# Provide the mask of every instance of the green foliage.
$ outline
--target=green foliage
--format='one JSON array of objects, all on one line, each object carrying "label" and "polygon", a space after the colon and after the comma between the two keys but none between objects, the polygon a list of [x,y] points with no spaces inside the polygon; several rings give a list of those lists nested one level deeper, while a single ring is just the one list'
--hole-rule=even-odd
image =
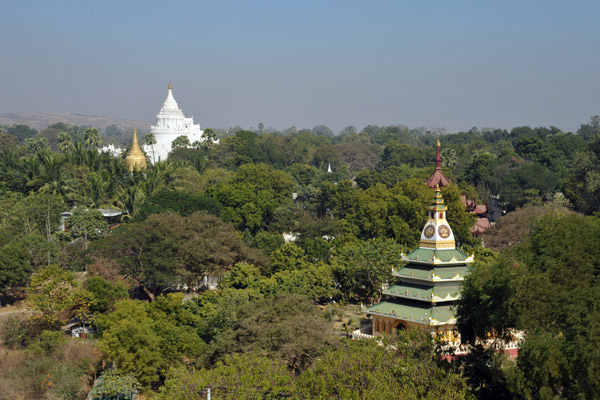
[{"label": "green foliage", "polygon": [[449,364],[438,359],[433,347],[432,339],[418,332],[400,333],[399,338],[392,341],[395,351],[371,341],[346,342],[344,347],[330,351],[320,358],[305,372],[297,380],[295,386],[298,395],[305,398],[325,399],[334,398],[355,399],[374,398],[381,399],[392,398],[415,399],[460,399],[469,398],[466,382],[460,375],[450,369]]},{"label": "green foliage", "polygon": [[23,221],[26,233],[38,233],[49,239],[51,233],[57,231],[61,218],[61,214],[65,209],[65,203],[63,198],[57,193],[49,193],[41,192],[41,193],[25,197],[23,203],[25,211],[25,215]]},{"label": "green foliage", "polygon": [[345,296],[350,299],[357,296],[363,299],[377,299],[381,296],[382,286],[392,278],[392,267],[398,267],[402,262],[401,256],[402,247],[392,240],[372,239],[365,241],[361,241],[357,243],[349,243],[335,250],[331,263],[334,274]]},{"label": "green foliage", "polygon": [[317,169],[309,165],[305,164],[296,163],[285,169],[289,174],[293,176],[298,185],[307,186],[313,183],[319,173]]},{"label": "green foliage", "polygon": [[575,207],[575,210],[587,214],[600,211],[600,136],[595,136],[588,144],[588,150],[575,154],[572,166],[565,181],[565,195]]},{"label": "green foliage", "polygon": [[577,133],[585,140],[588,140],[600,134],[600,116],[596,115],[592,116],[589,123],[580,125],[580,127]]},{"label": "green foliage", "polygon": [[293,293],[301,295],[314,301],[324,302],[339,296],[339,291],[337,287],[333,272],[327,264],[321,263],[314,265],[315,264],[305,263],[297,269],[282,270],[275,273],[268,278],[264,278],[251,284],[249,288],[254,288],[264,295],[269,296],[279,295],[287,293]]},{"label": "green foliage", "polygon": [[27,125],[19,124],[15,124],[7,129],[7,133],[18,137],[21,142],[27,139],[35,136],[38,132],[37,130],[32,128]]},{"label": "green foliage", "polygon": [[230,355],[210,369],[194,370],[190,371],[184,368],[178,368],[170,370],[164,385],[161,389],[158,399],[181,400],[203,399],[207,388],[211,387],[211,399],[229,399],[254,397],[264,399],[275,399],[290,395],[291,391],[292,376],[285,366],[281,361],[263,356],[256,353],[247,353]]},{"label": "green foliage", "polygon": [[249,287],[262,278],[261,273],[259,268],[251,264],[243,263],[237,263],[232,269],[228,275],[220,282],[219,286],[222,288],[244,289]]},{"label": "green foliage", "polygon": [[248,164],[239,168],[231,182],[221,183],[209,188],[208,192],[223,205],[220,215],[225,221],[231,221],[241,232],[248,228],[253,234],[271,221],[274,210],[285,202],[291,201],[291,194],[294,181],[290,175],[282,171],[275,170],[265,164]]},{"label": "green foliage", "polygon": [[244,306],[255,300],[262,298],[263,296],[255,290],[241,290],[229,288],[225,288],[219,292],[211,291],[205,292],[197,298],[189,301],[188,308],[201,318],[198,327],[201,336],[205,341],[209,342],[222,333],[238,324],[239,314],[238,312],[239,308]]},{"label": "green foliage", "polygon": [[239,307],[231,327],[219,333],[209,348],[208,358],[211,362],[224,359],[226,354],[256,352],[260,354],[282,359],[291,370],[300,371],[306,368],[312,359],[321,354],[330,347],[338,344],[327,322],[317,312],[314,306],[302,296],[291,294],[282,294],[276,296],[253,301]]},{"label": "green foliage", "polygon": [[152,196],[146,198],[136,214],[135,221],[143,221],[151,214],[156,214],[170,212],[174,212],[184,216],[188,216],[197,211],[206,211],[212,214],[217,214],[221,206],[215,199],[205,194],[201,195],[194,195],[177,191],[163,190]]},{"label": "green foliage", "polygon": [[0,250],[0,291],[5,291],[10,288],[18,287],[24,285],[29,275],[33,270],[26,253],[17,243],[12,242],[1,247]]},{"label": "green foliage", "polygon": [[193,327],[195,318],[184,306],[182,295],[178,294],[159,298],[155,303],[149,304],[131,300],[125,300],[118,303],[114,312],[97,319],[101,332],[101,338],[98,343],[105,359],[116,363],[118,370],[125,374],[132,373],[144,387],[148,387],[158,381],[170,367],[183,365],[186,360],[193,360],[201,355],[204,349],[204,343]]},{"label": "green foliage", "polygon": [[600,256],[600,221],[596,218],[568,214],[550,213],[541,219],[531,236],[518,245],[501,253],[498,261],[484,266],[478,266],[465,282],[458,310],[460,325],[472,327],[478,336],[483,336],[488,332],[504,333],[509,326],[525,330],[526,334],[515,369],[508,369],[506,377],[510,389],[519,395],[529,398],[538,394],[543,398],[562,396],[569,398],[594,397],[600,380],[596,366],[600,363],[594,349],[598,347],[598,334],[600,330],[597,294],[598,260]]},{"label": "green foliage", "polygon": [[59,317],[59,313],[68,309],[72,306],[72,293],[77,285],[74,274],[55,265],[51,265],[42,269],[38,272],[32,275],[29,287],[30,294],[29,299],[36,310],[40,311],[45,319],[49,321],[56,321]]},{"label": "green foliage", "polygon": [[404,143],[394,142],[388,143],[384,149],[380,166],[383,168],[394,166],[409,165],[407,166],[420,168],[431,165],[431,162],[434,158],[429,154],[431,151],[424,151]]},{"label": "green foliage", "polygon": [[[80,209],[114,205],[125,211],[124,224],[93,244],[95,263],[111,274],[121,274],[135,284],[134,296],[143,291],[150,300],[182,283],[193,285],[203,274],[229,274],[222,282],[222,291],[206,293],[184,305],[185,313],[174,300],[143,306],[148,320],[141,318],[142,333],[127,351],[149,361],[143,385],[158,384],[170,366],[191,362],[211,368],[214,360],[222,360],[224,382],[230,364],[242,368],[227,353],[257,350],[251,358],[260,368],[262,355],[270,355],[276,370],[281,358],[299,372],[324,354],[323,347],[297,362],[286,351],[303,347],[289,338],[281,348],[267,343],[265,338],[248,340],[242,329],[272,338],[293,336],[287,330],[273,334],[262,321],[254,329],[252,308],[276,325],[284,318],[273,310],[273,299],[300,293],[312,301],[325,301],[332,297],[377,299],[381,284],[390,279],[391,267],[398,263],[397,250],[416,248],[433,192],[423,184],[433,167],[436,133],[399,126],[366,126],[361,133],[350,127],[336,137],[323,125],[311,131],[292,127],[283,134],[234,128],[235,135],[173,149],[172,162],[157,163],[143,173],[129,174],[122,160],[93,150],[100,138],[96,129],[56,124],[40,133],[23,126],[9,127],[0,147],[0,286],[5,290],[27,284],[30,273],[59,261],[73,269],[83,258],[80,248],[55,239],[61,213],[79,203]],[[593,397],[596,390],[597,305],[594,301],[598,258],[595,220],[550,216],[534,229],[538,209],[556,211],[561,191],[575,210],[591,215],[599,211],[600,153],[597,116],[573,135],[551,127],[516,127],[510,131],[477,129],[442,136],[442,163],[453,184],[442,190],[457,243],[478,259],[471,279],[466,281],[459,313],[473,335],[506,334],[512,326],[526,329],[528,334],[516,366],[488,353],[461,365],[479,397],[503,396],[508,392],[524,397]],[[43,269],[33,277],[30,300],[44,317],[9,324],[4,341],[14,347],[25,346],[62,318],[76,314],[86,318],[114,310],[116,300],[127,297],[126,288],[91,277],[82,290],[58,269],[49,274]],[[484,243],[497,249],[511,245],[499,255],[481,247],[468,231],[475,221],[459,201],[462,192],[483,202],[495,195],[509,210],[524,207],[500,222]],[[72,367],[49,361],[47,357],[29,361],[32,370],[73,378],[65,394],[50,393],[53,397],[71,397],[79,376]],[[215,351],[203,357],[183,358],[196,352],[177,345],[195,334],[215,343]],[[68,227],[74,235],[83,237],[107,230],[86,223],[99,222],[97,216]],[[404,387],[389,397],[427,396],[432,390],[406,392]],[[297,238],[293,245],[283,245],[282,232],[292,232]],[[106,131],[116,139],[124,135],[114,126]],[[246,244],[255,245],[273,258],[272,262]],[[362,378],[375,388],[380,385],[373,375]],[[210,216],[194,214],[202,209],[232,223]],[[575,235],[575,224],[591,233]],[[308,316],[290,323],[310,325]],[[354,390],[366,397],[378,397],[362,389]],[[320,382],[335,393],[344,389]],[[138,345],[149,352],[136,354]],[[406,366],[395,378],[411,370]],[[334,173],[324,172],[330,163]],[[412,388],[430,385],[415,383]]]},{"label": "green foliage", "polygon": [[85,329],[85,324],[91,316],[95,307],[97,302],[96,297],[93,293],[85,289],[80,288],[73,292],[71,296],[72,309],[75,317],[81,320]]},{"label": "green foliage", "polygon": [[281,234],[277,233],[273,233],[261,231],[256,234],[255,241],[256,247],[262,250],[267,254],[270,254],[284,244],[284,240]]},{"label": "green foliage", "polygon": [[94,128],[89,128],[85,129],[84,134],[85,140],[88,145],[92,147],[98,147],[101,143],[101,141],[98,130]]},{"label": "green foliage", "polygon": [[73,214],[66,220],[65,224],[70,236],[73,238],[82,238],[87,241],[90,240],[95,240],[104,236],[108,229],[108,225],[104,219],[101,212],[97,210],[91,210],[81,207],[77,207],[73,210]]},{"label": "green foliage", "polygon": [[113,369],[109,370],[105,370],[99,378],[90,393],[91,400],[124,400],[132,397],[139,387],[141,386],[133,374],[127,374],[121,375]]},{"label": "green foliage", "polygon": [[29,344],[27,351],[34,356],[49,356],[61,349],[65,346],[66,342],[66,338],[64,334],[59,331],[55,332],[44,330],[33,342]]},{"label": "green foliage", "polygon": [[204,214],[195,213],[188,217],[181,217],[175,214],[153,214],[144,221],[123,226],[113,232],[95,251],[99,254],[107,253],[118,262],[123,275],[133,280],[151,300],[158,294],[171,287],[176,283],[190,279],[194,282],[207,274],[215,274],[238,262],[243,261],[262,263],[266,261],[261,253],[248,247],[236,233],[231,225],[225,223],[216,217]]},{"label": "green foliage", "polygon": [[94,276],[87,279],[85,286],[85,289],[93,295],[94,301],[90,309],[92,313],[105,313],[112,310],[115,303],[119,300],[129,298],[127,289],[123,283],[112,283],[99,276]]},{"label": "green foliage", "polygon": [[189,139],[186,135],[182,135],[173,140],[172,145],[173,148],[184,147],[186,147],[190,145],[190,143]]}]

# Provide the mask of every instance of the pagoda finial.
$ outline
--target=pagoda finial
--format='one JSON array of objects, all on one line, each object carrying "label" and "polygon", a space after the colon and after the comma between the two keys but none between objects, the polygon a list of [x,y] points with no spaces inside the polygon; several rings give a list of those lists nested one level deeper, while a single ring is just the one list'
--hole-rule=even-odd
[{"label": "pagoda finial", "polygon": [[440,144],[439,137],[438,137],[437,141],[437,145],[436,162],[436,169],[441,169],[441,163],[440,148]]},{"label": "pagoda finial", "polygon": [[138,144],[137,135],[137,123],[138,122],[134,121],[133,139],[133,143],[136,144]]},{"label": "pagoda finial", "polygon": [[168,89],[171,90],[172,88],[171,80],[169,78],[169,82]]},{"label": "pagoda finial", "polygon": [[138,123],[134,122],[133,138],[131,147],[128,155],[125,160],[128,167],[131,172],[135,170],[140,170],[145,169],[147,165],[145,156],[139,145],[137,137],[137,124]]}]

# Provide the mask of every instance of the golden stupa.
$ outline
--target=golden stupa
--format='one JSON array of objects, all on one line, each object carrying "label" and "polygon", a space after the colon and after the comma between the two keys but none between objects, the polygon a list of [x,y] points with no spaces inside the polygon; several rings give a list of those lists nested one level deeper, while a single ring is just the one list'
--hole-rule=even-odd
[{"label": "golden stupa", "polygon": [[137,131],[136,124],[134,124],[133,139],[132,145],[128,155],[125,160],[130,172],[132,172],[135,170],[142,170],[147,167],[147,163],[146,158],[138,143],[137,136]]}]

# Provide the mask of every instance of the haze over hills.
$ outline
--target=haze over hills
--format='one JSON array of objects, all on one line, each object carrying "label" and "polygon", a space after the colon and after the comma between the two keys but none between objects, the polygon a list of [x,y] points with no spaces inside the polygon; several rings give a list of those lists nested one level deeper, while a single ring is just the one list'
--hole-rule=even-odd
[{"label": "haze over hills", "polygon": [[[74,114],[61,114],[40,112],[22,111],[0,114],[0,125],[5,125],[10,126],[14,124],[24,124],[41,131],[51,125],[61,122],[73,125],[86,126],[91,126],[104,131],[107,126],[114,125],[125,131],[133,129],[134,121],[113,117],[105,116]],[[137,121],[137,129],[143,132],[150,130],[150,123],[143,121]]]}]

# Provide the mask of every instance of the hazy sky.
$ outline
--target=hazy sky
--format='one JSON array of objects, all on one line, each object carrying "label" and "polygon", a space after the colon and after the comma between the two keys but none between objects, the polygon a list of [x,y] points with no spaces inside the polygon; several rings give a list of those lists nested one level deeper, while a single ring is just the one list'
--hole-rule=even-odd
[{"label": "hazy sky", "polygon": [[282,129],[295,125],[299,128],[325,124],[337,131],[350,124],[362,129],[366,124],[446,127],[449,131],[467,130],[472,127],[556,126],[564,130],[575,130],[600,111],[600,0],[581,1],[413,1],[307,1],[148,1],[18,1],[0,0],[0,74],[2,82],[0,94],[0,112],[35,111],[105,115],[153,122],[164,100],[170,75],[175,97],[186,116],[192,116],[204,127],[257,126],[259,122]]}]

